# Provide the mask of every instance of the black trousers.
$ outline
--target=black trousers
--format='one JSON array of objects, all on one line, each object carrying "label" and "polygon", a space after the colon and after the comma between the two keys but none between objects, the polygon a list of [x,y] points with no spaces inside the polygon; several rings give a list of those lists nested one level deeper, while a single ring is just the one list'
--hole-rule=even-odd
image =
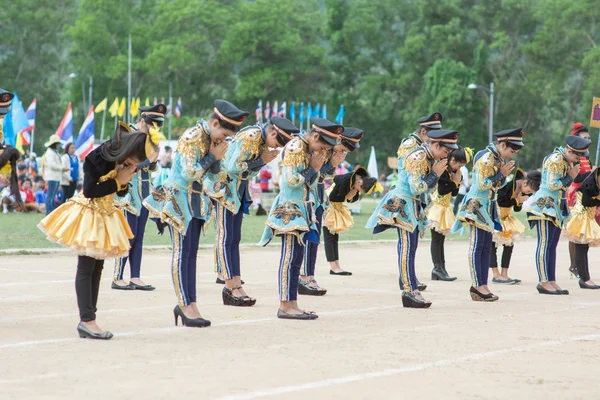
[{"label": "black trousers", "polygon": [[434,266],[441,265],[445,265],[445,254],[444,249],[445,235],[441,234],[433,229],[431,231],[431,255]]},{"label": "black trousers", "polygon": [[[501,269],[505,269],[509,268],[512,254],[515,245],[503,245],[503,250],[501,262]],[[497,245],[495,241],[492,246],[492,250],[490,253],[490,268],[498,268],[497,255]]]},{"label": "black trousers", "polygon": [[455,198],[453,210],[454,215],[457,215],[458,209],[463,200],[465,196],[466,195],[458,194]]},{"label": "black trousers", "polygon": [[85,256],[79,256],[75,281],[75,286],[80,317],[83,322],[92,321],[96,319],[97,303],[100,283],[104,260],[99,260]]},{"label": "black trousers", "polygon": [[579,244],[575,243],[575,261],[580,279],[581,279],[585,282],[590,280],[589,268],[588,263],[588,256],[589,244]]},{"label": "black trousers", "polygon": [[328,262],[339,261],[339,244],[338,246],[339,234],[332,234],[327,228],[323,228],[324,243],[325,247],[326,258]]},{"label": "black trousers", "polygon": [[78,182],[72,182],[68,185],[61,185],[61,186],[63,190],[63,195],[62,202],[64,203],[68,200],[73,197],[76,189],[77,183]]}]

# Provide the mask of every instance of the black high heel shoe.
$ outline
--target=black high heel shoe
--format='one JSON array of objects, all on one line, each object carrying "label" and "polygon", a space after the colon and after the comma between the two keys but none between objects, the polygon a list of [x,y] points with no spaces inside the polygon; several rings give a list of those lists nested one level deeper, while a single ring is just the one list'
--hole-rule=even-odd
[{"label": "black high heel shoe", "polygon": [[499,300],[499,297],[493,293],[489,293],[485,294],[478,291],[475,287],[471,287],[470,290],[470,295],[473,301],[478,301],[491,302]]},{"label": "black high heel shoe", "polygon": [[248,296],[237,296],[233,295],[233,290],[238,290],[242,287],[238,287],[230,289],[224,286],[222,293],[223,304],[226,305],[242,307],[247,307],[252,306],[256,303],[256,299],[252,299]]},{"label": "black high heel shoe", "polygon": [[325,295],[327,292],[327,290],[320,287],[317,282],[313,279],[306,281],[300,278],[298,288],[298,294],[304,295],[321,296]]},{"label": "black high heel shoe", "polygon": [[[536,287],[537,290],[539,294],[556,295],[561,295],[562,293],[557,290],[549,290],[538,284]],[[568,295],[568,290],[567,293]]]},{"label": "black high heel shoe", "polygon": [[197,327],[202,328],[211,326],[211,322],[203,318],[189,318],[184,314],[182,309],[177,305],[173,310],[175,322],[175,325],[178,326],[178,317],[181,317],[182,323],[183,326],[192,327]]},{"label": "black high heel shoe", "polygon": [[418,293],[415,293],[403,291],[402,296],[402,301],[403,307],[408,308],[428,308],[432,306],[432,302],[427,301],[419,299],[414,295]]},{"label": "black high heel shoe", "polygon": [[114,336],[111,332],[107,331],[106,331],[99,333],[95,333],[91,331],[87,328],[80,322],[77,327],[77,329],[80,338],[86,338],[104,340],[109,340]]},{"label": "black high heel shoe", "polygon": [[600,289],[600,286],[596,285],[590,285],[586,283],[583,279],[579,279],[579,287],[583,289]]}]

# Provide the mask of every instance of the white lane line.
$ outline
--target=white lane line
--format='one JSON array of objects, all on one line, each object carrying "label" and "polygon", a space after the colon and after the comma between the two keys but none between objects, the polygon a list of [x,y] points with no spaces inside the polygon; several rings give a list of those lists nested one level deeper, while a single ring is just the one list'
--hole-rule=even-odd
[{"label": "white lane line", "polygon": [[366,373],[327,379],[319,381],[302,384],[276,387],[264,389],[259,391],[230,395],[217,398],[217,400],[249,400],[263,397],[267,397],[302,391],[323,388],[353,382],[357,382],[412,372],[422,371],[433,368],[449,366],[471,361],[483,359],[516,352],[522,352],[537,349],[541,347],[560,345],[579,341],[596,340],[600,340],[600,334],[589,334],[591,335],[580,336],[557,340],[547,341],[527,346],[512,347],[493,351],[476,353],[454,358],[440,360],[432,362],[411,365],[400,368],[394,368]]},{"label": "white lane line", "polygon": [[[82,340],[77,337],[69,337],[67,338],[60,338],[40,340],[16,342],[0,344],[0,350],[28,347],[49,344],[72,342]],[[143,330],[127,332],[115,332],[115,339],[122,337],[132,337],[145,335],[188,332],[190,330],[172,326],[174,327],[154,328]],[[362,312],[377,311],[392,309],[402,308],[402,305],[386,306],[350,309],[326,312],[320,312],[319,316],[330,316],[350,314]],[[251,324],[266,322],[270,322],[280,320],[276,317],[268,317],[264,318],[247,320],[235,320],[216,323],[212,324],[212,327],[221,327]]]}]

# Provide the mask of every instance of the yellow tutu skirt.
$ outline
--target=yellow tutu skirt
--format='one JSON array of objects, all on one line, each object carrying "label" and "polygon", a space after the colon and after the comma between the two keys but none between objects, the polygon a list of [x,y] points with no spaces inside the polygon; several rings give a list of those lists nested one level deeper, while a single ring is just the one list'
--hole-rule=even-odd
[{"label": "yellow tutu skirt", "polygon": [[437,203],[431,203],[430,207],[426,211],[426,215],[428,223],[428,227],[442,234],[447,235],[450,233],[452,227],[455,222],[455,217],[452,210],[450,206]]},{"label": "yellow tutu skirt", "polygon": [[353,218],[349,209],[345,203],[339,202],[331,202],[329,208],[324,212],[323,217],[323,224],[328,228],[330,232],[334,234],[338,234],[343,232],[349,229],[353,226],[354,222]]},{"label": "yellow tutu skirt", "polygon": [[600,246],[600,226],[596,221],[595,217],[596,213],[596,207],[582,207],[580,199],[571,210],[571,214],[567,220],[562,235],[570,241],[580,244],[587,244],[591,247]]},{"label": "yellow tutu skirt", "polygon": [[502,228],[502,232],[495,231],[494,234],[493,241],[500,245],[511,245],[522,238],[523,239],[526,228],[512,213],[512,208],[508,207],[499,207],[499,217]]},{"label": "yellow tutu skirt", "polygon": [[134,236],[122,211],[114,208],[111,198],[89,199],[80,194],[60,206],[47,216],[38,224],[38,228],[46,234],[49,240],[69,248],[79,255],[100,259],[126,256],[130,248],[129,240]]}]

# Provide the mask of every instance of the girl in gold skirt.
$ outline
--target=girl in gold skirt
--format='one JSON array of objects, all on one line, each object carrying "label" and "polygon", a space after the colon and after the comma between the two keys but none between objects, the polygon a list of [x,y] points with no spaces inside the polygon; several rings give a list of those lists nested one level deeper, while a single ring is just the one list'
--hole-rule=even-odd
[{"label": "girl in gold skirt", "polygon": [[[525,227],[512,213],[513,210],[518,212],[521,211],[523,202],[531,195],[538,190],[541,182],[541,173],[535,170],[531,171],[526,174],[522,169],[517,169],[512,181],[508,183],[498,190],[497,200],[499,219],[502,226],[502,231],[494,231],[492,251],[490,253],[490,266],[494,276],[491,282],[499,284],[518,284],[522,281],[518,279],[513,279],[508,276],[508,270],[515,242],[522,238],[525,231]],[[503,245],[503,250],[501,262],[501,272],[498,267],[497,254],[497,249],[498,245]]]},{"label": "girl in gold skirt", "polygon": [[565,224],[563,235],[567,237],[569,241],[575,244],[575,262],[579,277],[579,286],[583,289],[600,289],[600,287],[593,282],[590,277],[588,261],[588,251],[590,247],[600,246],[600,226],[595,219],[596,213],[596,207],[600,205],[600,192],[599,169],[595,168],[594,170],[588,173],[586,178],[577,189],[575,205],[571,209],[571,213]]},{"label": "girl in gold skirt", "polygon": [[339,263],[339,253],[338,246],[339,234],[351,228],[354,224],[354,220],[348,207],[345,202],[352,203],[359,199],[360,194],[370,194],[374,192],[381,192],[384,190],[374,177],[369,177],[367,172],[364,167],[358,167],[353,172],[341,175],[334,176],[334,184],[329,195],[329,205],[323,215],[325,251],[327,260],[330,264],[330,275],[336,275],[349,276],[353,274],[347,271],[341,270]]},{"label": "girl in gold skirt", "polygon": [[84,169],[83,191],[53,211],[39,223],[38,228],[44,232],[49,240],[72,249],[78,256],[77,270],[75,284],[80,317],[80,322],[77,328],[80,338],[109,339],[113,337],[112,333],[100,329],[96,323],[96,308],[104,259],[112,257],[121,257],[127,255],[130,247],[129,240],[134,237],[122,212],[113,205],[114,193],[124,197],[128,190],[128,184],[136,170],[136,166],[158,150],[158,137],[140,132],[127,132],[120,124],[113,138],[92,151],[85,159]]},{"label": "girl in gold skirt", "polygon": [[469,148],[464,148],[460,147],[454,150],[449,154],[447,168],[440,177],[436,188],[431,195],[431,200],[425,212],[427,217],[428,227],[431,228],[431,254],[434,267],[431,274],[432,280],[453,281],[457,279],[448,275],[445,264],[444,244],[446,235],[449,234],[452,227],[455,221],[455,217],[450,204],[451,198],[457,195],[462,179],[462,175],[461,168],[470,162],[473,155],[473,150]]}]

